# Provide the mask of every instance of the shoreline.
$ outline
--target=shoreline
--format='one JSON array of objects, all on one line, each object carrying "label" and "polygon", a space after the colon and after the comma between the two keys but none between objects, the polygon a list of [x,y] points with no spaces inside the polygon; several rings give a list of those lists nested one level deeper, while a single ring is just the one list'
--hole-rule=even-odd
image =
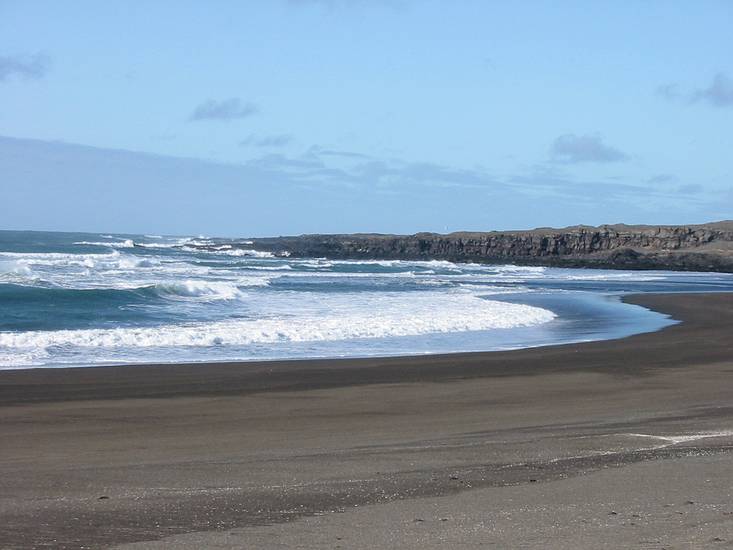
[{"label": "shoreline", "polygon": [[[530,374],[532,370],[524,367],[516,370],[497,368],[496,363],[506,360],[516,363],[536,360],[546,349],[554,354],[570,350],[577,352],[577,348],[617,342],[662,333],[684,324],[685,320],[676,319],[674,312],[660,311],[654,307],[661,302],[663,307],[675,307],[664,297],[677,296],[702,296],[725,295],[733,297],[733,292],[712,292],[668,293],[636,293],[619,296],[621,302],[643,307],[666,316],[676,323],[655,330],[622,337],[588,341],[552,344],[506,350],[479,351],[355,357],[294,358],[263,360],[206,361],[158,363],[125,363],[104,365],[45,367],[23,367],[0,370],[0,406],[14,402],[32,401],[38,394],[30,394],[24,398],[18,395],[7,396],[7,383],[29,384],[35,387],[47,384],[62,384],[49,389],[48,399],[61,398],[65,379],[78,377],[85,382],[98,377],[83,375],[87,370],[99,375],[100,381],[134,383],[144,383],[142,377],[151,375],[157,378],[168,376],[175,378],[177,372],[186,377],[196,377],[202,382],[201,374],[238,378],[238,384],[230,388],[231,392],[253,393],[272,390],[300,390],[338,387],[342,383],[348,386],[346,377],[339,377],[331,383],[322,380],[322,376],[313,376],[313,368],[320,374],[327,372],[334,373],[343,368],[366,376],[356,376],[350,382],[354,384],[403,381],[400,376],[407,373],[402,368],[398,375],[390,376],[384,369],[404,367],[428,369],[431,373],[453,362],[460,363],[460,376],[478,375],[474,366],[489,361],[494,367],[490,376]],[[228,393],[221,383],[195,388],[196,393]],[[289,375],[307,374],[310,383],[286,383],[279,378]],[[160,392],[143,389],[137,396],[160,397],[174,394],[160,387]],[[265,384],[242,385],[259,376],[271,378],[272,386]],[[373,369],[377,378],[372,381],[364,369]],[[81,394],[75,393],[67,399],[83,398]],[[249,372],[235,372],[240,368],[249,369]],[[128,396],[121,392],[116,398]]]},{"label": "shoreline", "polygon": [[0,547],[17,547],[106,548],[299,547],[345,546],[439,547],[459,543],[470,549],[488,544],[548,548],[556,522],[566,525],[558,548],[633,547],[653,538],[663,546],[706,545],[716,538],[733,541],[733,506],[727,497],[733,489],[733,386],[733,293],[639,294],[626,299],[683,321],[659,331],[612,340],[505,351],[430,356],[237,363],[14,370],[0,371],[0,523]]},{"label": "shoreline", "polygon": [[[505,352],[544,347],[581,344],[600,341],[616,340],[635,335],[659,331],[670,325],[657,321],[658,327],[639,327],[638,332],[620,335],[607,331],[601,335],[595,334],[588,338],[583,338],[580,333],[570,333],[556,336],[554,341],[547,342],[526,340],[527,344],[520,344],[484,349],[463,349],[432,351],[396,351],[392,353],[327,355],[222,359],[166,360],[147,360],[123,362],[106,361],[100,363],[74,364],[74,362],[4,366],[0,371],[32,370],[37,369],[58,369],[139,367],[183,365],[189,366],[202,365],[206,366],[318,361],[375,360],[390,358],[408,358]],[[550,310],[549,306],[535,300],[513,298],[502,295],[492,296],[492,301],[516,305],[526,305]],[[611,299],[622,305],[637,305],[626,300],[634,296],[648,294],[642,292],[610,293],[597,293],[596,300]],[[548,323],[563,322],[563,317],[553,311],[555,318],[535,325],[514,327],[506,329],[490,329],[489,332],[498,331],[532,329],[540,328]],[[670,320],[671,324],[678,323],[667,315],[643,308],[665,320]],[[701,292],[706,294],[732,292],[731,290],[711,291],[685,292],[689,294]],[[419,336],[427,338],[432,336],[441,337],[447,333],[426,333]],[[466,333],[460,331],[447,334],[458,336]],[[632,323],[626,319],[627,331]],[[664,294],[677,292],[653,293]],[[485,331],[477,331],[478,335]]]},{"label": "shoreline", "polygon": [[294,236],[251,238],[247,242],[257,250],[273,253],[286,253],[295,257],[328,257],[332,259],[391,260],[428,260],[467,261],[560,267],[585,267],[609,269],[648,269],[733,272],[733,263],[730,244],[733,239],[733,221],[722,221],[709,224],[676,226],[608,224],[595,227],[579,225],[562,228],[541,228],[513,231],[461,231],[445,234],[425,232],[408,235],[363,233],[345,234],[309,234]]}]

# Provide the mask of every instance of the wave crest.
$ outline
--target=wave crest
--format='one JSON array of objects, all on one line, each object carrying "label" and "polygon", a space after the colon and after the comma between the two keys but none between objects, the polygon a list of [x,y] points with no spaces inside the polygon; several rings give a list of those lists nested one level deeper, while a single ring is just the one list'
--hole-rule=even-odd
[{"label": "wave crest", "polygon": [[132,239],[127,239],[123,241],[100,242],[98,241],[79,241],[72,243],[75,245],[94,246],[98,246],[114,248],[132,248],[136,245]]},{"label": "wave crest", "polygon": [[152,287],[159,296],[167,298],[198,298],[206,300],[232,300],[240,297],[242,293],[236,285],[224,282],[201,281],[193,280],[186,280],[184,281],[173,281],[157,283]]},{"label": "wave crest", "polygon": [[[550,321],[556,317],[551,311],[533,306],[486,300],[473,295],[458,293],[448,295],[431,293],[420,297],[407,297],[393,292],[370,298],[371,304],[361,304],[358,309],[352,306],[349,300],[324,306],[315,306],[305,315],[281,315],[275,318],[263,318],[153,327],[46,331],[35,331],[16,333],[0,333],[0,346],[21,351],[56,348],[107,348],[144,348],[232,346],[242,346],[283,342],[309,342],[396,337],[455,332],[477,331],[530,326]],[[221,287],[217,290],[194,285],[182,285],[165,290],[186,295],[208,295],[212,292],[225,292]]]}]

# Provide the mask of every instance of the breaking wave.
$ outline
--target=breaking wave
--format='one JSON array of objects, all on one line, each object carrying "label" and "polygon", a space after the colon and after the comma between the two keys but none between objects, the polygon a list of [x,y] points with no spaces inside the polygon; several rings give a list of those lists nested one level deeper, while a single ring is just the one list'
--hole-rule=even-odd
[{"label": "breaking wave", "polygon": [[[733,288],[733,278],[723,275],[565,269],[508,265],[461,264],[448,261],[350,260],[293,257],[255,250],[253,243],[201,236],[173,237],[156,235],[94,234],[12,234],[0,250],[0,365],[6,368],[65,364],[86,365],[113,362],[176,361],[419,353],[519,347],[557,342],[561,331],[573,331],[574,339],[602,338],[609,318],[617,318],[616,310],[627,306],[608,305],[608,294],[650,290],[661,292],[689,289],[723,290]],[[589,324],[577,320],[589,311],[583,296],[601,296],[600,312]],[[581,306],[563,306],[571,296],[580,297]],[[502,296],[513,303],[499,302],[493,296]],[[549,323],[558,314],[559,322]]]},{"label": "breaking wave", "polygon": [[[78,348],[82,353],[84,348],[142,348],[240,346],[286,342],[309,342],[404,337],[428,334],[487,330],[505,328],[524,327],[547,322],[555,318],[555,314],[546,309],[525,305],[486,300],[474,295],[460,293],[446,294],[432,292],[419,296],[406,296],[401,293],[374,294],[366,303],[353,304],[357,296],[352,295],[329,301],[321,302],[319,306],[307,308],[305,314],[284,315],[280,318],[264,318],[150,327],[132,327],[100,329],[12,332],[0,333],[0,347],[12,353],[30,354],[41,350],[45,353],[58,349]],[[224,293],[223,287],[202,287],[185,285],[172,288],[157,288],[158,291],[171,291],[186,295],[205,295],[213,291]]]},{"label": "breaking wave", "polygon": [[93,246],[99,246],[115,248],[133,248],[135,245],[134,241],[130,239],[125,239],[127,240],[117,242],[111,241],[102,242],[96,241],[78,241],[73,243],[74,245]]},{"label": "breaking wave", "polygon": [[[232,300],[241,297],[242,293],[239,287],[235,284],[223,282],[192,280],[186,280],[184,281],[175,281],[158,283],[151,287],[159,296],[166,298],[192,298],[206,300]],[[264,286],[268,283],[266,279],[253,279],[250,281],[240,281],[240,286]]]}]

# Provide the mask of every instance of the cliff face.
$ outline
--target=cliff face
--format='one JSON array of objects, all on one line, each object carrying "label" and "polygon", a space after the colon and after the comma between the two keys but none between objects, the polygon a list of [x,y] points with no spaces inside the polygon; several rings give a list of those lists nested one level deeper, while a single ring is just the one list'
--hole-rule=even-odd
[{"label": "cliff face", "polygon": [[308,235],[259,239],[251,239],[255,249],[277,253],[287,252],[294,257],[325,257],[335,259],[397,259],[426,260],[435,259],[489,263],[513,263],[531,265],[641,269],[664,269],[733,272],[733,222],[720,222],[711,224],[688,226],[636,226],[614,225],[595,227],[580,226],[561,229],[539,229],[528,231],[441,234],[425,233],[410,235],[355,234],[349,235]]}]

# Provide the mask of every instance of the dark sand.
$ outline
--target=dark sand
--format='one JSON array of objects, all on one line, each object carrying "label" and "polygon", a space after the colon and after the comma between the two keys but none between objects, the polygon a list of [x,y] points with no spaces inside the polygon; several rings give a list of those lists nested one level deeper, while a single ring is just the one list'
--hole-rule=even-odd
[{"label": "dark sand", "polygon": [[641,295],[628,300],[669,314],[684,322],[659,332],[621,340],[503,352],[404,358],[196,365],[0,371],[0,548],[100,548],[118,545],[128,548],[697,548],[733,547],[733,294]]}]

